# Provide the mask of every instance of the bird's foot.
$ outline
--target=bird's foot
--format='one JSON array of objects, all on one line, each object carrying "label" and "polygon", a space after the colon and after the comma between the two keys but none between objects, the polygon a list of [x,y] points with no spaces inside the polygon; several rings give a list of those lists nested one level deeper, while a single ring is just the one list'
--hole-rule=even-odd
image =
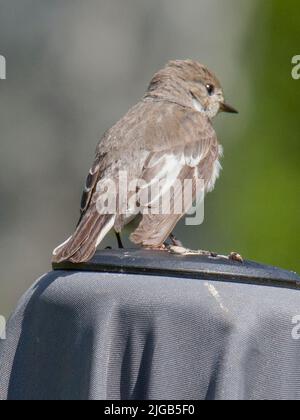
[{"label": "bird's foot", "polygon": [[164,243],[163,245],[155,247],[148,246],[144,246],[144,249],[154,251],[164,251],[168,250],[168,248]]},{"label": "bird's foot", "polygon": [[178,247],[184,248],[182,242],[175,237],[174,234],[171,234],[170,237],[171,242],[173,246]]},{"label": "bird's foot", "polygon": [[202,256],[215,257],[218,255],[211,252],[202,250],[193,250],[186,248],[182,246],[171,245],[167,248],[170,253],[180,255],[189,256],[187,255],[192,255],[197,256],[195,255]]},{"label": "bird's foot", "polygon": [[193,250],[186,248],[182,246],[171,245],[167,247],[167,248],[170,253],[173,254],[185,256],[204,256],[216,259],[221,258],[219,259],[224,259],[238,262],[243,263],[243,259],[241,255],[235,252],[233,252],[228,256],[220,255],[216,253],[210,251],[200,250]]},{"label": "bird's foot", "polygon": [[244,259],[243,258],[239,253],[235,252],[231,252],[229,256],[228,257],[229,260],[236,261],[242,263],[244,262]]}]

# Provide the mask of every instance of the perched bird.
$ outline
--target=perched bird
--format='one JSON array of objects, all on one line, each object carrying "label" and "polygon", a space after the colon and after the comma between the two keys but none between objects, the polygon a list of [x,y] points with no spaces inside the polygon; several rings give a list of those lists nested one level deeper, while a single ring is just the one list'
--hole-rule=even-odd
[{"label": "perched bird", "polygon": [[[154,76],[143,99],[126,114],[119,122],[106,132],[97,147],[95,160],[90,170],[82,197],[80,221],[74,234],[65,242],[53,251],[53,261],[57,263],[66,260],[76,263],[88,261],[92,258],[98,246],[111,229],[115,229],[120,247],[122,246],[120,235],[121,229],[140,213],[139,225],[130,237],[132,242],[143,247],[152,248],[162,248],[178,222],[190,208],[198,193],[194,189],[190,202],[184,204],[181,214],[155,214],[143,212],[141,207],[151,208],[153,200],[141,206],[138,197],[139,187],[134,191],[126,192],[127,198],[133,205],[127,209],[126,215],[117,206],[115,211],[105,213],[101,211],[101,197],[104,193],[101,187],[107,179],[114,180],[120,186],[120,173],[126,172],[128,180],[141,179],[149,186],[156,177],[173,187],[171,199],[174,205],[179,196],[176,181],[180,180],[202,178],[206,192],[212,191],[221,169],[220,160],[223,148],[219,145],[211,120],[220,112],[238,113],[225,102],[222,88],[215,75],[202,64],[191,60],[170,62]],[[119,186],[115,192],[116,199],[123,193]],[[159,190],[161,195],[165,194],[164,190]]]}]

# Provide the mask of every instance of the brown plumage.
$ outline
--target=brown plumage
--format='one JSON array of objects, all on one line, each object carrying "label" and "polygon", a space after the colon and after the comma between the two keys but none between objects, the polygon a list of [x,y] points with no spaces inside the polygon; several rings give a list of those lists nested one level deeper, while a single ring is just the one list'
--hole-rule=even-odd
[{"label": "brown plumage", "polygon": [[[102,187],[107,180],[119,181],[121,171],[127,171],[128,183],[137,179],[142,179],[147,187],[156,178],[173,187],[171,200],[173,208],[181,193],[176,181],[190,179],[193,184],[197,177],[203,179],[206,192],[211,191],[219,174],[221,150],[211,120],[219,111],[235,112],[234,109],[225,104],[222,88],[213,73],[199,63],[190,60],[171,62],[154,76],[144,98],[135,106],[114,126],[107,132],[97,146],[96,157],[88,176],[81,204],[81,218],[76,230],[70,239],[56,249],[53,256],[54,263],[69,260],[76,263],[87,261],[92,257],[105,235],[113,228],[118,232],[139,213],[143,215],[138,227],[130,238],[136,244],[148,247],[161,247],[183,215],[188,211],[196,197],[196,189],[194,185],[191,201],[184,203],[182,214],[153,214],[153,209],[159,205],[160,196],[153,201],[147,203],[134,202],[138,190],[130,192],[126,198],[135,203],[129,214],[125,215],[118,208],[109,214],[102,214],[99,210],[99,201],[103,192]],[[115,198],[119,197],[122,192],[116,189]],[[145,208],[149,210],[149,214],[142,214]],[[161,196],[168,193],[162,189]]]}]

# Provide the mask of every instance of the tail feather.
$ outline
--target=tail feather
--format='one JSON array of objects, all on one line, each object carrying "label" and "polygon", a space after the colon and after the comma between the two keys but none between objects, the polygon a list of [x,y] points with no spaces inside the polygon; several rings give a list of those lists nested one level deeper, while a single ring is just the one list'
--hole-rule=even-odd
[{"label": "tail feather", "polygon": [[104,224],[104,220],[102,220],[103,224],[100,223],[96,226],[91,235],[81,246],[78,250],[70,259],[71,262],[78,263],[85,262],[90,260],[96,252],[97,248],[104,238],[113,227],[115,222],[115,216],[111,215],[107,215]]},{"label": "tail feather", "polygon": [[86,262],[86,261],[90,260],[95,253],[99,244],[104,238],[109,231],[113,228],[116,216],[114,215],[102,215],[97,212],[87,212],[80,223],[75,232],[68,240],[54,250],[53,255],[53,263],[59,263],[63,261],[70,261],[76,263]]}]

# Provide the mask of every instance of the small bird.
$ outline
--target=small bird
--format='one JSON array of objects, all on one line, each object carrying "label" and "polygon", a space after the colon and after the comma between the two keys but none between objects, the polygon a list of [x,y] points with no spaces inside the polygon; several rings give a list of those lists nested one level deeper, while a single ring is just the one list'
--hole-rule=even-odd
[{"label": "small bird", "polygon": [[[180,214],[153,214],[149,212],[143,212],[141,207],[150,209],[152,201],[142,206],[138,198],[139,188],[127,193],[127,200],[135,204],[124,214],[118,206],[114,212],[104,213],[99,207],[103,193],[102,187],[107,179],[114,180],[120,186],[120,173],[126,173],[128,180],[141,179],[149,186],[156,178],[163,180],[172,188],[173,205],[177,198],[177,180],[201,178],[204,183],[205,193],[212,191],[221,169],[220,159],[222,155],[222,150],[211,121],[219,112],[238,113],[235,109],[225,102],[223,90],[217,78],[206,66],[191,60],[177,60],[170,62],[161,70],[155,74],[143,99],[109,130],[104,135],[97,146],[95,159],[88,176],[81,203],[81,217],[75,233],[53,252],[53,262],[58,263],[66,260],[76,263],[89,261],[106,235],[113,229],[116,233],[119,247],[123,247],[120,235],[123,227],[139,216],[139,224],[130,237],[133,243],[150,249],[163,249],[166,241],[170,237],[174,245],[181,245],[172,234],[177,223],[189,210],[196,198],[196,191],[192,193],[191,201],[185,204]],[[115,191],[116,200],[123,192],[120,188]],[[160,195],[166,194],[160,188]]]}]

